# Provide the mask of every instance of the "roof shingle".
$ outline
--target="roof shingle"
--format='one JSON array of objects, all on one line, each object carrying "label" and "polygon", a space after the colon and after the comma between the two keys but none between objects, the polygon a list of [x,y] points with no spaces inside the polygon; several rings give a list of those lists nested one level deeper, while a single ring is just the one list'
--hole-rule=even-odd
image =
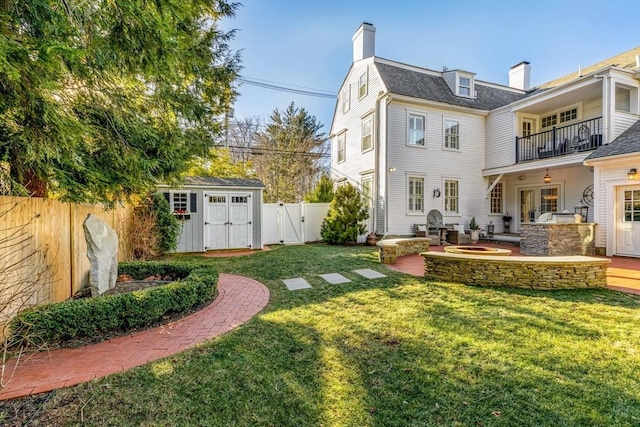
[{"label": "roof shingle", "polygon": [[609,144],[601,146],[589,155],[585,160],[590,160],[614,156],[629,154],[640,153],[640,120],[638,120],[629,128]]}]

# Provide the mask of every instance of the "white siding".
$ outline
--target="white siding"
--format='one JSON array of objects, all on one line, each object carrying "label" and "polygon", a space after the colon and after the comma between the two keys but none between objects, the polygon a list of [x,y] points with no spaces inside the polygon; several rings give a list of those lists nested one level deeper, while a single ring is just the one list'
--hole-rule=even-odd
[{"label": "white siding", "polygon": [[614,112],[614,139],[621,135],[621,134],[637,121],[640,120],[640,115],[631,113],[621,112]]},{"label": "white siding", "polygon": [[630,181],[626,178],[628,170],[632,167],[637,167],[637,162],[630,158],[627,160],[615,160],[596,167],[598,180],[596,192],[596,200],[600,200],[597,205],[596,220],[598,224],[596,239],[596,247],[606,247],[606,256],[611,256],[615,255],[616,245],[616,216],[617,212],[616,191],[620,186],[637,185],[637,181]]},{"label": "white siding", "polygon": [[[484,198],[484,194],[487,187],[486,180],[482,178],[482,170],[484,166],[484,151],[485,141],[484,116],[424,107],[398,103],[391,103],[388,107],[388,159],[387,166],[397,168],[394,172],[389,174],[387,205],[389,206],[389,235],[402,235],[413,234],[413,224],[426,222],[426,216],[429,210],[436,209],[443,213],[444,223],[456,223],[467,224],[473,215],[484,226],[488,221],[487,217],[488,205]],[[426,114],[426,148],[406,146],[407,115],[409,111]],[[408,214],[407,175],[423,176],[425,180],[425,212],[421,214]],[[460,151],[443,150],[443,120],[444,116],[457,118],[460,122]],[[459,215],[444,215],[444,188],[443,183],[445,179],[459,180]],[[441,198],[433,198],[433,189],[440,189]]]},{"label": "white siding", "polygon": [[[337,164],[337,147],[335,136],[332,142],[332,177],[337,180],[346,178],[349,183],[359,188],[361,179],[361,172],[374,169],[376,150],[370,150],[363,153],[361,149],[361,124],[364,116],[369,112],[373,113],[378,93],[383,89],[377,72],[373,64],[372,58],[356,62],[351,69],[340,90],[340,94],[346,85],[351,85],[351,107],[344,115],[339,102],[333,118],[332,134],[337,134],[346,129],[346,138],[345,161]],[[368,68],[368,94],[359,100],[357,95],[358,89],[358,78]],[[378,119],[374,116],[374,121]],[[374,144],[378,143],[377,139]]]},{"label": "white siding", "polygon": [[504,109],[494,113],[490,113],[487,119],[487,134],[486,139],[487,143],[485,160],[487,168],[493,168],[511,165],[515,163],[515,114],[508,109]]},{"label": "white siding", "polygon": [[583,101],[582,108],[582,120],[587,120],[603,116],[602,105],[602,99],[600,96]]}]

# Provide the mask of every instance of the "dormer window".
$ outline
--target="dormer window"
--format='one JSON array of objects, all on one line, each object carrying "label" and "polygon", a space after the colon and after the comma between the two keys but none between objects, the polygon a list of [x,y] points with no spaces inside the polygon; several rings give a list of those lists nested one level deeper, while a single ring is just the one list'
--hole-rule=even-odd
[{"label": "dormer window", "polygon": [[474,78],[475,74],[467,71],[459,70],[445,70],[442,75],[445,82],[455,96],[469,98],[475,98]]},{"label": "dormer window", "polygon": [[468,77],[461,77],[463,76],[459,77],[458,91],[460,96],[472,97],[471,96],[471,79]]}]

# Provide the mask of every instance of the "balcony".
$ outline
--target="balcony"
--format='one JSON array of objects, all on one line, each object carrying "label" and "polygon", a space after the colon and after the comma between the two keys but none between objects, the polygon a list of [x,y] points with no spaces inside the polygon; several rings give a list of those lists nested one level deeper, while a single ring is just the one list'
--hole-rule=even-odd
[{"label": "balcony", "polygon": [[524,137],[516,137],[516,163],[568,155],[579,152],[590,151],[594,150],[602,145],[602,117],[596,118],[565,126],[559,127],[554,127],[550,130],[534,134]]}]

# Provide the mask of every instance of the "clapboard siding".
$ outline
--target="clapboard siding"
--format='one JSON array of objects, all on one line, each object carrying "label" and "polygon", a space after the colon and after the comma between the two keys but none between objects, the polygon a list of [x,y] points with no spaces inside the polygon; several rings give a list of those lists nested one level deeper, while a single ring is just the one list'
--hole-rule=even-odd
[{"label": "clapboard siding", "polygon": [[[388,199],[389,217],[388,232],[393,235],[404,235],[413,233],[413,224],[424,223],[429,210],[436,209],[443,213],[445,223],[468,223],[473,215],[484,225],[487,215],[487,203],[484,197],[487,182],[481,177],[484,166],[484,151],[485,141],[484,116],[457,111],[432,108],[403,103],[394,102],[387,106],[388,118],[388,157],[387,166],[396,170],[388,175]],[[408,202],[407,176],[420,176],[425,178],[425,213],[415,214],[407,212]],[[410,111],[426,115],[426,147],[406,146],[407,127],[407,115]],[[446,215],[444,211],[444,179],[458,180],[459,184],[459,199],[460,207],[458,215]],[[454,118],[460,121],[460,151],[444,150],[444,118]],[[433,189],[440,189],[441,198],[433,198]]]},{"label": "clapboard siding", "polygon": [[[332,177],[339,181],[345,179],[360,190],[360,173],[374,169],[375,161],[375,150],[370,150],[363,153],[361,148],[362,126],[363,117],[369,117],[368,113],[374,118],[374,126],[376,119],[374,112],[378,93],[384,89],[379,76],[373,63],[373,58],[368,58],[355,63],[351,69],[341,88],[339,93],[342,94],[344,88],[349,86],[351,95],[350,108],[346,113],[342,112],[341,100],[339,100],[334,115],[331,134],[332,134]],[[337,162],[338,149],[337,136],[346,128],[346,138],[345,161],[341,163]],[[358,78],[365,70],[368,71],[368,91],[365,97],[358,99]],[[374,146],[379,141],[377,137]]]},{"label": "clapboard siding", "polygon": [[614,139],[621,135],[625,131],[632,125],[637,121],[640,120],[640,115],[631,113],[616,111],[614,114],[614,124],[613,122],[614,130]]},{"label": "clapboard siding", "polygon": [[486,140],[487,144],[486,151],[485,160],[487,168],[493,168],[511,165],[515,163],[515,114],[509,109],[503,109],[491,113],[487,119],[487,132]]}]

